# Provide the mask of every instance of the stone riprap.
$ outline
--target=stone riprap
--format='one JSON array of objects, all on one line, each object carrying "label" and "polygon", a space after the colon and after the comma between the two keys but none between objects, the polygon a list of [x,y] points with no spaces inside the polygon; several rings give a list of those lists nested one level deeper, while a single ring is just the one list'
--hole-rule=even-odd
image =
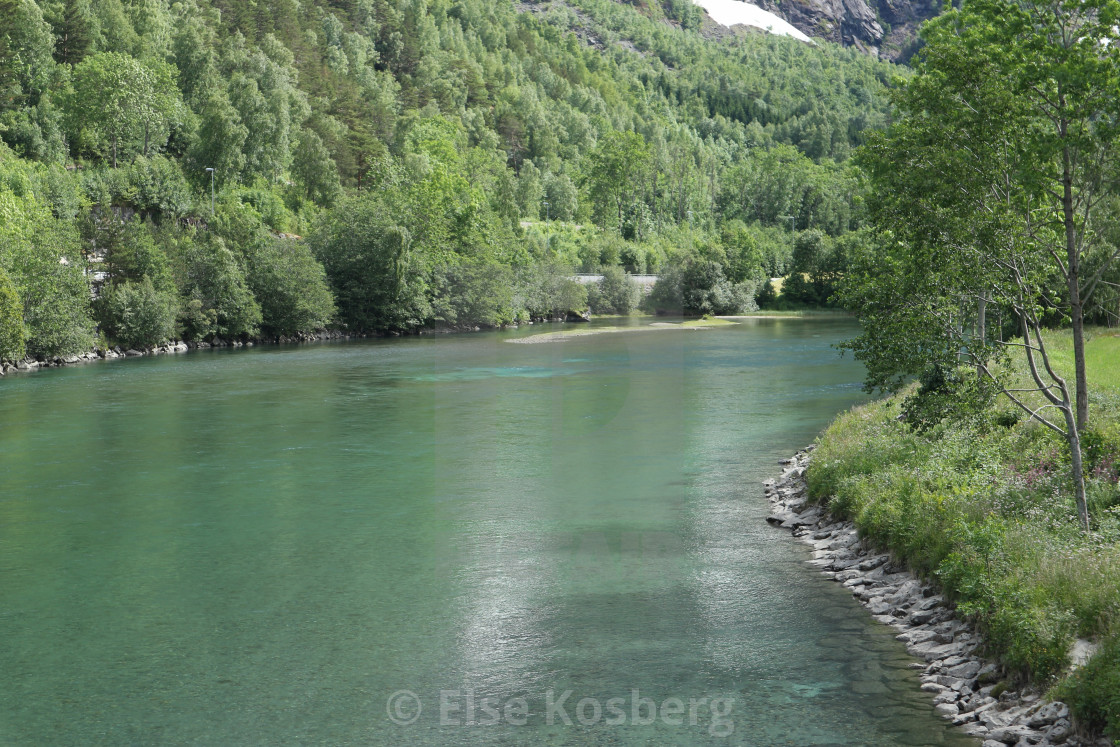
[{"label": "stone riprap", "polygon": [[810,446],[782,462],[782,476],[764,483],[771,510],[768,522],[788,530],[813,548],[812,564],[846,588],[868,609],[874,619],[898,629],[897,638],[905,643],[910,653],[925,663],[914,662],[921,671],[921,690],[930,694],[935,711],[969,734],[983,740],[983,747],[1066,745],[1070,747],[1109,746],[1107,738],[1097,741],[1075,734],[1066,704],[1045,701],[1037,691],[1004,689],[1000,666],[979,656],[982,639],[971,625],[957,617],[948,601],[931,585],[920,580],[886,554],[871,547],[860,538],[853,522],[834,519],[825,508],[809,502],[804,474],[815,446]]}]

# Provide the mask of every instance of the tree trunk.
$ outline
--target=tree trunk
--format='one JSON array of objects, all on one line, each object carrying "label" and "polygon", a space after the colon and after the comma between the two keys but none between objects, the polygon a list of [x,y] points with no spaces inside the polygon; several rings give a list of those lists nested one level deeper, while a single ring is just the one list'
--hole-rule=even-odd
[{"label": "tree trunk", "polygon": [[1068,147],[1063,149],[1063,188],[1062,203],[1067,259],[1067,277],[1070,302],[1075,369],[1075,387],[1076,425],[1078,430],[1084,430],[1088,424],[1088,399],[1086,363],[1085,358],[1083,304],[1080,293],[1080,258],[1077,243],[1075,219],[1073,201],[1071,156]]},{"label": "tree trunk", "polygon": [[115,169],[117,166],[117,137],[114,135],[112,139],[112,167]]},{"label": "tree trunk", "polygon": [[1075,501],[1082,532],[1090,532],[1090,522],[1087,504],[1082,451],[1079,431],[1076,426],[1075,417],[1068,401],[1068,392],[1063,392],[1067,400],[1066,405],[1062,410],[1066,423],[1066,436],[1071,455],[1071,477],[1074,484]]},{"label": "tree trunk", "polygon": [[[982,347],[986,342],[986,338],[987,334],[986,329],[987,296],[986,291],[980,293],[978,301],[977,318],[977,338]],[[979,379],[983,379],[984,375],[984,369],[983,362],[977,364],[977,375]]]}]

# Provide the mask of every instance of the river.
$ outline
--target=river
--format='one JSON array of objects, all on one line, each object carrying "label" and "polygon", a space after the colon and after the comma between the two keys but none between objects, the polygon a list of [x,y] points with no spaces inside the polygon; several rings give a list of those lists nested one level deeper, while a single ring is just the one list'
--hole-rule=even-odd
[{"label": "river", "polygon": [[804,563],[808,550],[766,522],[761,483],[778,472],[777,460],[811,441],[836,413],[860,400],[860,367],[831,348],[855,330],[844,318],[760,320],[707,330],[634,330],[528,345],[509,342],[552,327],[473,334],[214,351],[97,364],[0,379],[0,742],[6,745],[491,744],[620,745],[975,745],[935,717],[902,645],[840,588]]}]

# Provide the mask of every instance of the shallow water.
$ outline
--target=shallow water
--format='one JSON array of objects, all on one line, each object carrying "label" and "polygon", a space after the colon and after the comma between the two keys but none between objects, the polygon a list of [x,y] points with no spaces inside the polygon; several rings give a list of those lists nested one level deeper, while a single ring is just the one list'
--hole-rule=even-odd
[{"label": "shallow water", "polygon": [[830,347],[855,329],[844,319],[748,320],[734,327],[583,336],[544,345],[509,345],[506,340],[553,329],[205,352],[6,377],[0,391],[0,744],[545,744],[976,745],[936,719],[900,643],[836,586],[806,565],[807,549],[766,524],[762,481],[777,474],[776,460],[810,441],[838,411],[861,399],[859,368]]}]

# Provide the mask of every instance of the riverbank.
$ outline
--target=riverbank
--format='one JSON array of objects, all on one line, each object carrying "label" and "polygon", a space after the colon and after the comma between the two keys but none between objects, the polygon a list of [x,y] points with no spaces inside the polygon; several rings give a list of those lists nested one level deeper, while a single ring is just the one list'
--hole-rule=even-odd
[{"label": "riverbank", "polygon": [[[915,399],[916,387],[843,413],[824,432],[805,473],[808,500],[832,517],[852,522],[868,547],[875,547],[941,591],[958,615],[981,634],[983,655],[1000,666],[1000,676],[1012,689],[1027,686],[1069,704],[1072,721],[1082,734],[1102,734],[1120,741],[1120,380],[1107,374],[1115,365],[1116,337],[1094,333],[1086,348],[1089,361],[1105,360],[1104,366],[1090,365],[1089,421],[1082,434],[1085,482],[1092,529],[1083,532],[1074,501],[1069,451],[1062,437],[1031,418],[1004,398],[969,403],[946,388],[939,400]],[[1067,333],[1049,332],[1046,343],[1060,374],[1073,358],[1061,355],[1071,343]],[[1028,388],[1025,362],[1013,358],[1007,365],[1012,388]]]},{"label": "riverbank", "polygon": [[[115,359],[184,353],[194,350],[202,350],[214,348],[237,348],[264,345],[294,344],[355,339],[398,337],[404,335],[424,335],[478,332],[488,328],[471,325],[455,327],[423,328],[408,332],[390,331],[371,333],[328,330],[271,338],[255,338],[247,340],[228,340],[221,338],[199,341],[172,340],[156,346],[141,348],[124,348],[120,346],[100,347],[78,355],[43,358],[27,357],[18,361],[0,361],[0,376],[11,373],[26,373],[49,368],[58,368]],[[523,323],[526,324],[563,323],[565,319],[541,319]],[[502,328],[516,328],[521,325],[510,325]]]},{"label": "riverbank", "polygon": [[810,501],[805,475],[814,445],[783,461],[785,468],[779,479],[767,481],[765,489],[772,508],[769,523],[791,530],[794,536],[814,548],[812,562],[828,577],[845,586],[876,620],[895,628],[911,654],[926,662],[921,674],[922,690],[930,694],[935,711],[971,736],[984,740],[985,747],[1004,745],[1027,745],[1108,746],[1111,742],[1074,735],[1068,705],[1046,699],[1040,688],[1028,686],[1015,690],[998,663],[983,657],[984,641],[977,629],[957,615],[949,599],[934,585],[923,581],[891,556],[861,539],[854,522],[832,517],[825,508]]},{"label": "riverbank", "polygon": [[193,350],[228,347],[232,348],[251,347],[258,344],[275,344],[298,343],[363,337],[367,335],[353,335],[338,331],[322,331],[320,332],[272,339],[228,340],[217,338],[207,341],[190,341],[174,340],[155,346],[136,349],[114,346],[94,349],[80,355],[38,359],[33,357],[28,357],[16,362],[0,362],[0,376],[12,373],[26,373],[48,368],[58,368],[115,359],[184,353]]}]

